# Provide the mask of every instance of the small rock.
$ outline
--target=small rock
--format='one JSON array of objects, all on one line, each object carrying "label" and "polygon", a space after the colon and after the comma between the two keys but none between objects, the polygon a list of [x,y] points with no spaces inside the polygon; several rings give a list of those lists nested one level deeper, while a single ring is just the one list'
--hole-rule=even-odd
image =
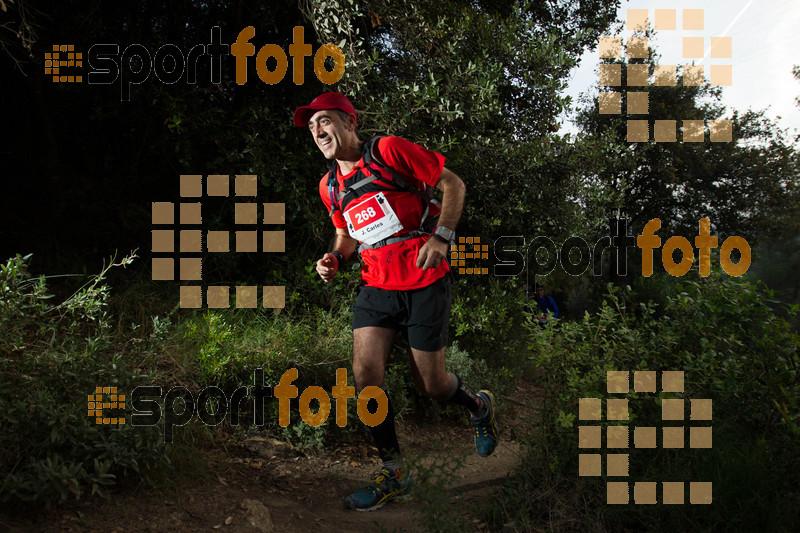
[{"label": "small rock", "polygon": [[230,525],[233,521],[233,516],[230,516],[226,518],[224,522],[226,526],[227,525]]},{"label": "small rock", "polygon": [[288,457],[293,455],[294,450],[290,444],[275,439],[258,437],[253,437],[245,440],[243,444],[244,448],[251,452],[256,454],[264,458],[269,459],[277,457]]},{"label": "small rock", "polygon": [[260,501],[258,500],[244,500],[240,505],[242,509],[244,509],[249,523],[263,533],[272,533],[275,531],[269,508]]}]

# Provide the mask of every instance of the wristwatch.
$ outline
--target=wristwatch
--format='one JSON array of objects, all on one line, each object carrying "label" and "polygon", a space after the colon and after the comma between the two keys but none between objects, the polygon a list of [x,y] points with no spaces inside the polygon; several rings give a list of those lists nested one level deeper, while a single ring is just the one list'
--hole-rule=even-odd
[{"label": "wristwatch", "polygon": [[455,233],[454,231],[446,227],[442,226],[437,226],[433,232],[433,236],[446,243],[449,244],[453,242]]},{"label": "wristwatch", "polygon": [[336,257],[338,265],[338,270],[341,270],[346,261],[346,260],[341,252],[333,250],[335,251],[329,252]]}]

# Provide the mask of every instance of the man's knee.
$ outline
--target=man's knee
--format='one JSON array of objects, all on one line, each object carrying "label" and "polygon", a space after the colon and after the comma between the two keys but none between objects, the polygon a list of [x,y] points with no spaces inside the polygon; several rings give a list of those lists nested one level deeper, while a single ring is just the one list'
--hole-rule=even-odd
[{"label": "man's knee", "polygon": [[362,389],[367,386],[383,386],[384,374],[384,365],[376,361],[367,360],[353,361],[353,374],[357,388]]},{"label": "man's knee", "polygon": [[450,375],[443,369],[428,369],[434,371],[425,373],[425,375],[420,375],[419,379],[416,384],[422,394],[434,400],[442,400],[446,399],[450,392],[451,386],[451,382]]},{"label": "man's knee", "polygon": [[430,398],[436,400],[445,400],[449,394],[450,388],[449,378],[448,380],[437,379],[439,380],[431,380],[425,381],[420,389],[421,393]]},{"label": "man's knee", "polygon": [[353,372],[357,387],[362,388],[368,386],[383,386],[385,366],[393,342],[395,331],[387,328],[365,327],[354,330]]}]

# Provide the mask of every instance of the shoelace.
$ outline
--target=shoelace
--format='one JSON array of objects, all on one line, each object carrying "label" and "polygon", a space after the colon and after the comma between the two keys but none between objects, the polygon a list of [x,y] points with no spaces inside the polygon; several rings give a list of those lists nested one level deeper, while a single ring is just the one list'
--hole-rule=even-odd
[{"label": "shoelace", "polygon": [[387,478],[391,477],[390,473],[386,470],[383,470],[376,478],[371,489],[372,493],[377,493],[379,489],[381,489],[384,482]]},{"label": "shoelace", "polygon": [[487,436],[490,432],[491,426],[492,426],[491,421],[489,418],[489,413],[487,412],[485,416],[480,421],[476,423],[475,428],[477,433],[479,437],[483,437]]}]

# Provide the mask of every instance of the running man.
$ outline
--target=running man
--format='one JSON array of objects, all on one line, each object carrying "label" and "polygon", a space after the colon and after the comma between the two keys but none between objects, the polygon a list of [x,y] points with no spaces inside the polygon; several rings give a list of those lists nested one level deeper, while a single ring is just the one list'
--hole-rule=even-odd
[{"label": "running man", "polygon": [[[498,440],[494,414],[494,398],[489,391],[474,392],[456,375],[445,370],[445,359],[451,298],[449,268],[445,258],[463,207],[466,186],[459,177],[444,166],[445,157],[399,137],[373,137],[366,141],[360,140],[356,131],[357,113],[348,98],[338,93],[325,93],[294,112],[294,124],[299,127],[308,127],[314,141],[329,163],[329,171],[319,183],[319,194],[331,217],[336,233],[333,249],[317,261],[316,270],[325,282],[330,282],[358,249],[362,259],[362,281],[353,310],[353,372],[358,393],[366,386],[384,387],[385,368],[396,334],[401,331],[411,347],[410,364],[415,384],[422,394],[435,399],[452,402],[468,408],[475,431],[475,446],[481,456],[492,455]],[[389,398],[387,417],[379,425],[369,428],[383,463],[381,472],[372,484],[349,495],[345,501],[353,510],[374,511],[389,501],[408,497],[413,483],[403,466],[395,425],[392,403]],[[443,194],[438,224],[432,234],[424,233],[422,226],[425,216],[439,210],[429,191],[435,185]],[[378,402],[371,399],[369,407],[373,413]]]}]

